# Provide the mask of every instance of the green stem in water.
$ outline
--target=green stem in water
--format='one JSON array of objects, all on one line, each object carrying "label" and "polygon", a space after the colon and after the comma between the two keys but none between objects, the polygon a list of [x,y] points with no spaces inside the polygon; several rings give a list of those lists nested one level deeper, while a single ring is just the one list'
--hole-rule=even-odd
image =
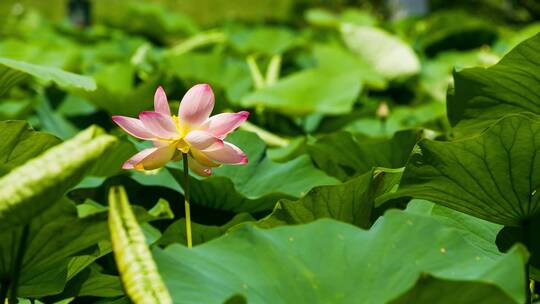
[{"label": "green stem in water", "polygon": [[11,288],[9,298],[9,303],[18,303],[17,297],[20,274],[25,254],[29,231],[29,224],[26,224],[23,228],[20,238],[18,252],[17,250],[17,255],[14,262],[12,270],[12,275]]},{"label": "green stem in water", "polygon": [[192,247],[192,236],[191,223],[190,204],[189,200],[190,196],[189,179],[188,153],[183,153],[182,156],[183,156],[184,180],[184,196],[185,200],[184,201],[185,213],[186,231],[187,247],[190,248]]}]

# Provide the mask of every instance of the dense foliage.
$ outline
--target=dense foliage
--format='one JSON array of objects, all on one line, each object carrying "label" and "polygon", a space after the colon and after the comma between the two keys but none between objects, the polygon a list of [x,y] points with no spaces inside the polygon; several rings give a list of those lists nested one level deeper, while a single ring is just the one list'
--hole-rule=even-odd
[{"label": "dense foliage", "polygon": [[[115,3],[116,15],[98,17],[92,26],[49,20],[36,11],[16,4],[0,23],[0,258],[0,301],[39,303],[526,303],[537,300],[536,282],[540,280],[540,194],[540,64],[540,24],[530,22],[540,14],[533,5],[499,11],[495,0],[474,16],[463,3],[445,9],[432,0],[434,11],[424,16],[386,16],[378,5],[347,6],[345,0],[324,8],[322,1],[276,4],[275,11],[263,17],[245,12],[228,19],[184,13],[154,3],[132,2]],[[150,144],[126,136],[111,120],[112,115],[134,116],[151,108],[157,86],[164,86],[175,114],[184,93],[195,83],[210,83],[216,95],[215,113],[248,110],[250,119],[226,139],[247,153],[249,164],[215,168],[210,177],[189,175],[194,248],[186,247],[183,168],[180,160],[151,171],[121,170],[122,162]]]}]

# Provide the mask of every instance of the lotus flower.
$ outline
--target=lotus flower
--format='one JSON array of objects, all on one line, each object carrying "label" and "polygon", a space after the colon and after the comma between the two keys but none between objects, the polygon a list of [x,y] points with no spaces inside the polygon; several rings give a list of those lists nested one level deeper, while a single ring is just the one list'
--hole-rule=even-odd
[{"label": "lotus flower", "polygon": [[188,154],[189,167],[196,173],[202,176],[209,176],[212,172],[211,168],[220,166],[220,164],[245,164],[248,160],[243,151],[234,145],[224,141],[225,137],[235,129],[248,118],[249,113],[245,111],[234,113],[223,113],[209,117],[214,107],[214,95],[211,88],[208,84],[196,84],[184,95],[179,108],[178,116],[172,115],[166,95],[161,86],[157,88],[154,98],[154,105],[155,111],[144,111],[139,114],[139,119],[122,116],[112,116],[113,121],[127,133],[140,139],[152,141],[154,147],[143,150],[133,156],[123,164],[123,169],[153,170],[162,167],[169,161],[181,159],[182,152]]}]

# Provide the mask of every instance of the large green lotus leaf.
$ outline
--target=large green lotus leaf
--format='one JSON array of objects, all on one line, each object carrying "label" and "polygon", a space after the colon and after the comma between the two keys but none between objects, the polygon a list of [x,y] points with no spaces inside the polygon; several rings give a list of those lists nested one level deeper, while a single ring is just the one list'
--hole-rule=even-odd
[{"label": "large green lotus leaf", "polygon": [[69,67],[73,62],[77,60],[80,48],[73,40],[67,39],[63,36],[59,35],[52,30],[50,31],[46,30],[47,34],[43,34],[43,27],[38,30],[35,28],[29,30],[35,33],[40,32],[40,34],[21,39],[21,37],[6,37],[0,41],[0,57],[29,63],[41,66],[54,67],[61,69]]},{"label": "large green lotus leaf", "polygon": [[355,135],[348,132],[341,132],[325,135],[312,144],[309,144],[307,149],[309,154],[319,168],[323,170],[328,174],[336,177],[342,180],[346,180],[369,171],[374,167],[399,168],[405,165],[412,150],[418,139],[417,131],[409,130],[397,132],[392,139],[372,139],[359,135]]},{"label": "large green lotus leaf", "polygon": [[[21,275],[19,283],[19,296],[35,297],[54,294],[62,291],[67,279],[68,269],[68,263],[79,252],[94,245],[99,241],[108,238],[106,222],[106,213],[97,214],[83,218],[78,218],[75,206],[67,200],[61,200],[35,218],[29,226],[28,239],[22,264]],[[3,230],[0,236],[0,274],[8,283],[11,279],[11,269],[19,247],[21,229]]]},{"label": "large green lotus leaf", "polygon": [[[93,276],[79,275],[89,265],[99,257],[111,251],[110,245],[103,243],[108,243],[109,237],[107,226],[107,208],[81,216],[75,205],[66,199],[62,199],[34,218],[29,225],[28,236],[21,272],[19,292],[20,296],[37,297],[56,294],[63,291],[66,282],[76,289],[70,292],[80,292],[86,290],[87,294],[94,291],[86,289],[91,287]],[[12,278],[12,265],[16,257],[22,229],[1,230],[0,237],[0,276],[9,283]],[[161,201],[152,210],[147,211],[138,206],[134,208],[139,221],[144,222],[172,217],[172,213],[165,202]],[[115,280],[111,278],[107,278],[111,282]]]},{"label": "large green lotus leaf", "polygon": [[434,58],[423,62],[420,77],[421,90],[429,94],[434,100],[443,104],[446,98],[448,88],[453,82],[452,73],[454,69],[459,71],[465,68],[480,67],[487,67],[497,63],[500,58],[488,49],[481,49],[464,52],[462,51],[456,51],[446,52],[439,54]]},{"label": "large green lotus leaf", "polygon": [[124,295],[124,291],[119,277],[112,275],[102,273],[91,267],[85,269],[72,279],[68,283],[61,294],[55,296],[54,299],[64,299],[77,296],[81,297],[85,296],[102,297],[116,297]]},{"label": "large green lotus leaf", "polygon": [[310,8],[305,12],[304,17],[306,21],[314,25],[322,27],[328,27],[330,28],[339,25],[339,22],[344,22],[359,25],[367,25],[376,26],[378,22],[376,18],[367,11],[356,8],[344,8],[339,15],[335,14],[327,9],[319,8]]},{"label": "large green lotus leaf", "polygon": [[151,60],[155,59],[155,53],[156,49],[152,48],[147,39],[137,36],[130,35],[117,31],[112,35],[107,39],[97,39],[92,43],[87,45],[79,51],[77,64],[81,66],[81,69],[91,74],[96,73],[99,75],[99,71],[105,67],[125,64],[129,62],[132,66],[137,67],[140,77],[149,76],[143,72],[149,72],[154,69],[150,64]]},{"label": "large green lotus leaf", "polygon": [[131,172],[131,178],[139,183],[139,184],[147,186],[157,186],[164,187],[183,193],[182,187],[179,185],[182,183],[177,180],[178,176],[176,177],[172,175],[177,174],[182,174],[180,173],[171,171],[167,169],[162,169],[157,170],[153,171],[142,171]]},{"label": "large green lotus leaf", "polygon": [[[199,30],[197,25],[187,14],[183,14],[177,10],[171,10],[157,3],[145,2],[121,2],[116,4],[118,7],[111,9],[110,6],[100,7],[96,4],[100,8],[101,16],[107,24],[110,24],[117,28],[125,30],[126,32],[140,34],[151,38],[156,41],[166,42],[170,36],[193,34]],[[152,24],[152,26],[147,25]]]},{"label": "large green lotus leaf", "polygon": [[[222,85],[225,72],[227,68],[228,62],[223,54],[215,52],[210,53],[194,52],[190,52],[179,55],[171,55],[166,58],[166,65],[171,68],[170,73],[182,79],[187,79],[210,83],[213,85]],[[249,71],[246,63],[244,67],[245,74],[249,77]]]},{"label": "large green lotus leaf", "polygon": [[309,24],[321,27],[326,27],[330,28],[335,26],[339,21],[338,16],[332,12],[326,9],[320,8],[308,8],[304,14],[304,18]]},{"label": "large green lotus leaf", "polygon": [[383,89],[386,85],[385,79],[368,64],[340,47],[328,45],[318,45],[313,48],[313,56],[317,67],[297,72],[285,77],[270,86],[265,87],[245,96],[241,99],[241,104],[248,107],[263,106],[289,115],[294,114],[304,115],[316,112],[326,114],[342,114],[350,112],[355,101],[364,84],[374,88]]},{"label": "large green lotus leaf", "polygon": [[296,201],[282,199],[276,205],[272,213],[258,222],[257,227],[270,228],[282,225],[302,224],[311,222],[321,218],[330,218],[355,225],[364,228],[369,228],[376,217],[374,210],[378,205],[376,199],[385,193],[394,192],[398,185],[402,174],[402,169],[395,170],[384,168],[376,168],[343,184],[316,187],[303,197]]},{"label": "large green lotus leaf", "polygon": [[[238,213],[229,221],[222,226],[208,225],[204,225],[196,223],[192,221],[192,237],[193,245],[196,245],[204,243],[216,238],[226,233],[231,228],[239,224],[256,220],[248,213]],[[187,240],[186,236],[185,223],[186,223],[184,217],[169,226],[158,241],[158,245],[169,245],[175,243],[186,244]]]},{"label": "large green lotus leaf", "polygon": [[71,122],[65,118],[60,114],[54,110],[52,106],[50,101],[46,95],[39,93],[36,99],[36,103],[34,107],[34,110],[38,119],[39,119],[40,129],[47,132],[59,137],[64,140],[73,137],[80,130]]},{"label": "large green lotus leaf", "polygon": [[540,208],[539,196],[536,192],[540,187],[540,158],[536,157],[540,140],[540,123],[537,116],[527,116],[519,114],[513,114],[502,119],[479,135],[451,142],[440,142],[425,139],[419,142],[407,165],[398,191],[392,197],[410,197],[426,199],[442,205],[493,222],[510,226],[520,226],[523,221],[536,215]]},{"label": "large green lotus leaf", "polygon": [[[174,4],[173,8],[185,13],[194,19],[200,24],[208,27],[215,26],[222,26],[226,24],[230,24],[234,22],[239,23],[245,22],[249,24],[255,24],[263,22],[269,24],[271,19],[276,22],[285,20],[290,17],[295,4],[289,0],[276,0],[269,2],[256,2],[241,0],[230,0],[225,2],[220,0],[206,0],[198,2],[187,2],[181,1]],[[110,7],[107,4],[106,8]]]},{"label": "large green lotus leaf", "polygon": [[0,137],[2,140],[0,143],[0,175],[3,175],[12,169],[39,155],[39,154],[60,142],[58,138],[50,134],[34,131],[26,121],[0,121]]},{"label": "large green lotus leaf", "polygon": [[355,73],[332,73],[325,69],[315,68],[292,74],[281,79],[272,85],[258,90],[243,97],[241,101],[241,105],[247,107],[263,106],[270,109],[289,115],[304,115],[316,112],[326,114],[341,114],[349,112],[362,88],[361,81]]},{"label": "large green lotus leaf", "polygon": [[388,303],[391,304],[407,304],[426,303],[449,304],[500,304],[515,303],[515,301],[501,290],[487,283],[481,282],[472,282],[440,279],[429,275],[424,275],[419,278],[414,287],[398,298]]},{"label": "large green lotus leaf", "polygon": [[[371,215],[376,197],[386,192],[398,183],[401,173],[396,180],[395,175],[390,172],[378,170],[369,172],[342,184],[316,187],[311,190],[303,197],[296,201],[285,199],[279,200],[271,214],[258,222],[257,226],[264,228],[270,228],[282,225],[302,224],[314,221],[320,218],[330,218],[353,224],[365,228],[371,226]],[[193,244],[201,244],[224,234],[242,223],[256,221],[249,213],[239,213],[223,226],[211,226],[192,223],[193,239]],[[159,245],[169,245],[175,243],[185,244],[185,219],[180,219],[169,226],[159,241]]]},{"label": "large green lotus leaf", "polygon": [[364,82],[367,87],[377,89],[385,89],[387,85],[386,79],[369,64],[361,58],[341,47],[334,45],[316,45],[313,49],[313,55],[317,65],[321,69],[334,72],[335,73],[352,73],[356,75],[360,81]]},{"label": "large green lotus leaf", "polygon": [[377,17],[373,15],[370,11],[365,9],[352,7],[348,7],[343,9],[340,13],[339,20],[344,23],[348,23],[358,25],[365,25],[376,26],[379,21]]},{"label": "large green lotus leaf", "polygon": [[201,82],[205,82],[221,88],[225,91],[227,99],[232,103],[237,103],[246,94],[251,90],[252,85],[252,81],[248,65],[244,60],[226,56],[224,54],[215,52],[208,53],[198,52],[191,52],[178,55],[172,55],[167,57],[164,64],[166,70],[183,80]]},{"label": "large green lotus leaf", "polygon": [[[190,249],[176,243],[164,250],[155,248],[154,255],[161,273],[176,303],[220,303],[235,294],[244,295],[250,303],[385,303],[400,296],[415,287],[417,280],[427,273],[440,279],[484,285],[492,291],[485,303],[501,297],[511,300],[506,303],[523,303],[525,290],[524,273],[525,251],[520,245],[506,254],[490,254],[477,249],[464,240],[458,230],[445,226],[430,217],[392,210],[386,213],[368,232],[350,225],[326,219],[303,225],[279,227],[267,230],[255,228],[251,225],[245,225],[218,239]],[[440,295],[440,299],[454,298],[456,290]]]},{"label": "large green lotus leaf", "polygon": [[[56,298],[66,298],[61,295],[67,294],[101,296],[113,296],[112,293],[118,293],[116,282],[120,283],[120,278],[93,272],[88,274],[88,266],[92,267],[92,263],[112,251],[112,245],[108,237],[106,240],[99,241],[97,245],[81,252],[75,257],[71,259],[68,265],[67,277],[68,283],[62,293],[54,296]],[[150,245],[156,241],[161,237],[161,232],[147,222],[175,218],[167,200],[160,199],[151,209],[146,210],[136,204],[132,207],[138,222],[140,223],[148,245]],[[77,213],[80,218],[105,212],[107,212],[107,208],[95,202],[86,202],[77,206]],[[101,278],[110,283],[107,288],[103,283],[97,282],[100,280],[96,276]],[[123,295],[123,288],[121,290]]]},{"label": "large green lotus leaf", "polygon": [[540,105],[539,101],[540,91],[540,43],[540,33],[520,44],[509,53],[497,64],[487,69],[481,68],[465,69],[459,72],[454,72],[455,89],[449,91],[447,107],[448,117],[452,125],[459,129],[463,129],[462,133],[467,133],[468,128],[480,129],[488,126],[501,117],[510,113],[529,112],[540,114]]},{"label": "large green lotus leaf", "polygon": [[341,47],[329,45],[318,45],[313,48],[313,56],[317,67],[295,73],[282,79],[270,86],[258,90],[245,96],[240,100],[243,106],[251,107],[259,105],[287,114],[298,114],[303,115],[313,113],[338,114],[349,113],[364,83],[371,88],[382,89],[386,87],[386,81],[383,76],[373,69],[370,65]]},{"label": "large green lotus leaf", "polygon": [[[169,219],[174,218],[174,214],[171,209],[169,204],[165,199],[160,199],[155,206],[148,210],[146,210],[136,205],[132,207],[136,213],[137,218],[142,227],[149,246],[161,237],[161,233],[147,222],[156,220]],[[112,251],[112,245],[108,238],[106,241],[101,241],[95,246],[87,250],[70,260],[68,267],[67,279],[69,280],[74,279],[75,276],[96,260]],[[77,205],[77,212],[79,217],[83,218],[87,216],[96,214],[107,211],[107,207],[103,206],[96,202],[88,200],[85,203]]]},{"label": "large green lotus leaf", "polygon": [[449,10],[430,14],[422,27],[418,26],[421,30],[416,35],[416,42],[424,51],[429,57],[445,50],[468,50],[491,44],[497,36],[497,27],[492,24],[485,19],[460,11]]},{"label": "large green lotus leaf", "polygon": [[[112,251],[112,247],[109,240],[105,240],[99,241],[96,245],[84,250],[71,259],[67,267],[67,276],[68,284],[72,284],[71,280],[74,280],[73,284],[77,285],[81,278],[75,278],[95,261],[100,258]],[[80,204],[77,208],[78,216],[81,218],[91,215],[106,211],[107,210],[104,206],[99,212],[95,212],[91,214],[86,215],[82,215],[79,208]]]},{"label": "large green lotus leaf", "polygon": [[87,99],[95,105],[113,115],[137,116],[142,111],[151,108],[154,93],[159,83],[161,77],[158,73],[149,77],[140,83],[135,84],[135,68],[127,63],[115,63],[102,68],[98,70],[92,75],[95,79],[98,85],[96,91],[90,92],[78,91],[74,93]]},{"label": "large green lotus leaf", "polygon": [[[100,299],[95,302],[97,304],[132,304],[128,297],[124,296],[125,297],[115,298],[104,298]],[[65,304],[60,302],[59,302],[56,304]]]},{"label": "large green lotus leaf", "polygon": [[530,268],[530,278],[536,280],[540,279],[540,243],[536,237],[534,237],[537,232],[540,228],[540,218],[536,217],[522,227],[504,227],[497,236],[496,241],[497,246],[500,251],[504,252],[517,243],[523,244],[527,244],[527,249],[529,253],[529,257],[528,264]]},{"label": "large green lotus leaf", "polygon": [[388,137],[401,130],[404,130],[423,127],[431,123],[441,119],[445,119],[445,107],[444,103],[438,102],[432,102],[416,106],[396,106],[391,108],[389,116],[384,122],[374,117],[363,117],[353,121],[346,125],[344,130],[354,133],[360,133],[370,137]]},{"label": "large green lotus leaf", "polygon": [[486,252],[497,254],[499,250],[496,244],[497,235],[504,226],[498,224],[492,223],[464,213],[424,200],[418,199],[412,199],[407,205],[407,211],[419,214],[428,215],[447,226],[453,227],[461,232],[465,240],[469,242],[473,246]]},{"label": "large green lotus leaf", "polygon": [[[314,167],[309,157],[304,155],[284,163],[275,163],[265,155],[265,144],[258,136],[253,133],[242,131],[238,131],[229,136],[227,140],[238,146],[247,154],[249,161],[247,165],[237,166],[225,165],[219,168],[214,169],[211,177],[205,178],[198,178],[193,176],[190,178],[191,200],[194,204],[202,205],[216,209],[238,212],[253,212],[271,209],[280,198],[297,198],[305,194],[315,186],[337,184],[339,181]],[[171,169],[174,177],[181,183],[182,179],[182,174],[179,170]]]},{"label": "large green lotus leaf", "polygon": [[534,22],[536,23],[529,24],[509,32],[505,31],[501,38],[498,40],[496,42],[492,47],[496,53],[501,54],[506,54],[518,45],[524,41],[540,33],[540,22]]},{"label": "large green lotus leaf", "polygon": [[410,46],[391,34],[381,29],[375,27],[359,25],[355,25],[348,23],[344,23],[341,27],[341,34],[345,43],[350,49],[367,62],[378,72],[389,79],[407,77],[416,74],[420,71],[420,61]]},{"label": "large green lotus leaf", "polygon": [[22,117],[27,117],[33,111],[33,107],[35,98],[29,96],[22,98],[20,96],[15,98],[11,97],[3,96],[0,105],[0,120],[16,120]]},{"label": "large green lotus leaf", "polygon": [[0,97],[4,94],[13,86],[28,76],[32,76],[44,82],[53,82],[59,86],[66,89],[77,88],[89,91],[96,90],[96,83],[91,77],[79,75],[59,69],[55,67],[50,67],[38,65],[6,58],[0,57]]},{"label": "large green lotus leaf", "polygon": [[283,27],[257,26],[259,27],[232,27],[228,29],[227,36],[230,44],[240,52],[249,54],[256,53],[260,53],[272,55],[275,54],[280,54],[297,45],[300,43],[299,35],[287,28]]},{"label": "large green lotus leaf", "polygon": [[100,185],[109,177],[117,175],[123,171],[122,164],[133,155],[138,152],[131,143],[125,140],[119,140],[108,149],[106,154],[102,155],[99,160],[99,162],[95,162],[85,177],[75,188],[93,188]]},{"label": "large green lotus leaf", "polygon": [[74,118],[87,115],[89,116],[97,112],[97,108],[93,104],[89,102],[85,99],[75,95],[68,93],[66,96],[58,106],[56,110],[58,114],[67,117],[72,117]]},{"label": "large green lotus leaf", "polygon": [[364,228],[369,228],[371,224],[371,215],[374,203],[374,192],[375,184],[380,182],[380,178],[374,179],[372,171],[342,184],[316,187],[303,197],[297,201],[293,201],[284,199],[279,201],[271,214],[257,223],[258,227],[269,228],[283,225],[302,224],[311,222],[321,218],[330,218],[349,223]]},{"label": "large green lotus leaf", "polygon": [[30,222],[34,216],[38,215],[63,196],[65,192],[77,183],[94,163],[110,146],[116,142],[116,138],[106,134],[99,128],[93,126],[81,132],[73,138],[48,150],[44,153],[28,161],[0,178],[0,230],[5,230]]}]

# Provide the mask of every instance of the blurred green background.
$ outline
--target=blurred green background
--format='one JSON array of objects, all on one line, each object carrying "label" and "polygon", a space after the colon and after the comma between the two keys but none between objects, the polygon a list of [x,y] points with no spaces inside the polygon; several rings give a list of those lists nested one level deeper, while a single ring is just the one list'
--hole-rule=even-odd
[{"label": "blurred green background", "polygon": [[[1,1],[0,9],[0,57],[53,67],[93,77],[98,89],[89,91],[41,83],[25,82],[4,95],[0,103],[0,119],[22,119],[30,121],[33,126],[65,139],[94,122],[111,129],[110,115],[134,115],[150,107],[153,92],[158,85],[163,85],[173,101],[178,100],[188,87],[198,82],[210,82],[218,96],[217,110],[248,109],[255,113],[249,120],[258,126],[285,138],[345,130],[374,137],[388,137],[398,130],[423,126],[441,135],[448,132],[444,103],[447,88],[452,85],[452,70],[475,66],[488,66],[495,63],[516,44],[538,32],[539,5],[537,1],[524,0],[430,1],[414,0],[354,1],[262,0],[134,1],[104,0],[64,1]],[[381,128],[375,110],[384,103],[390,106],[385,128]]]}]

